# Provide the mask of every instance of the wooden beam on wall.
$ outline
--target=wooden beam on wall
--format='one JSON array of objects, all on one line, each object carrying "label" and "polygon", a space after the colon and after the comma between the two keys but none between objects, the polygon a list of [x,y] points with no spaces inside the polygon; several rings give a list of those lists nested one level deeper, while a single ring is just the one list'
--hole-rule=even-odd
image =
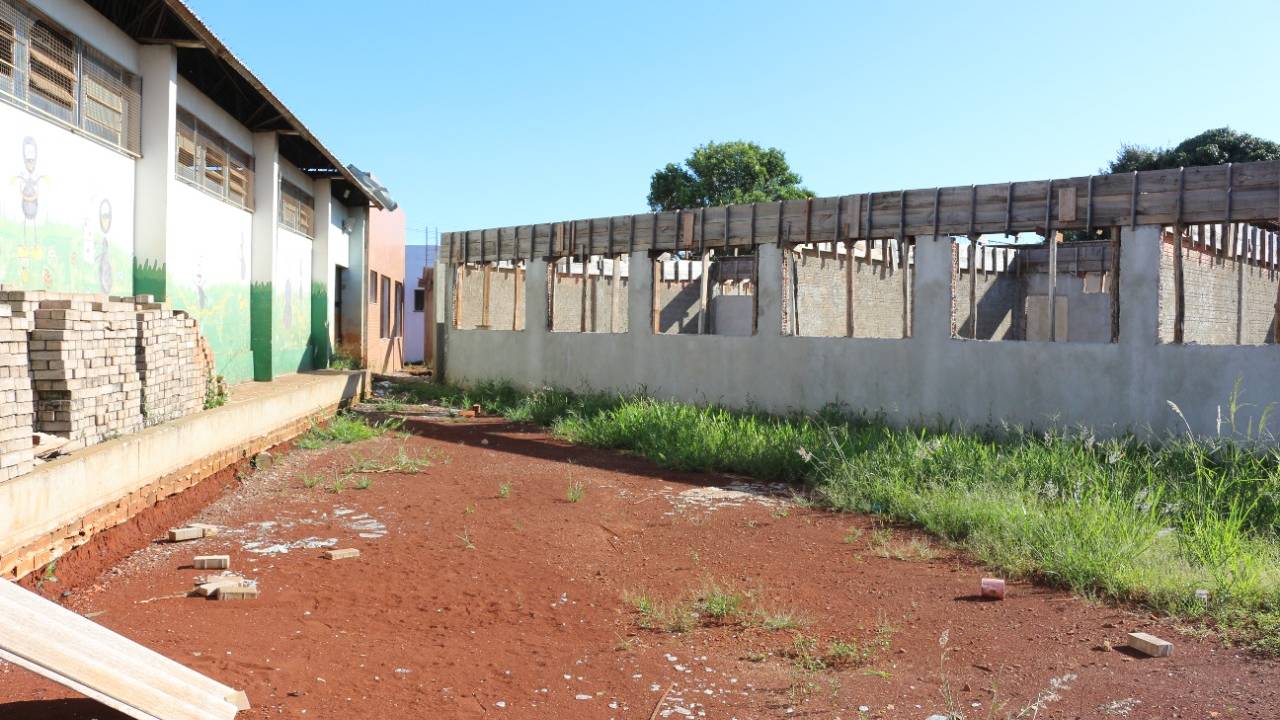
[{"label": "wooden beam on wall", "polygon": [[[1178,169],[1072,178],[906,191],[866,193],[857,197],[857,212],[849,224],[859,228],[858,239],[880,239],[936,234],[964,235],[972,228],[977,234],[996,233],[1043,232],[1049,218],[1059,231],[1122,225],[1170,225],[1177,222],[1180,197],[1182,224],[1220,223],[1225,215],[1237,222],[1272,223],[1280,216],[1280,160],[1217,166],[1184,168],[1181,194]],[[794,202],[758,203],[755,230],[740,222],[726,229],[724,214],[715,209],[701,213],[705,227],[694,227],[694,212],[665,212],[613,218],[636,225],[635,250],[692,250],[696,234],[705,248],[748,247],[785,235],[784,242],[794,241],[790,229],[803,230],[804,239],[843,236],[841,200],[833,197]],[[528,256],[557,257],[565,255],[564,232],[556,230],[557,223],[540,226]],[[459,246],[450,250],[450,261],[477,256],[480,240],[473,234],[458,233]],[[583,239],[588,243],[607,241],[608,218],[601,218]],[[510,259],[517,250],[504,241],[498,259]],[[569,225],[576,231],[588,223],[578,221]]]}]

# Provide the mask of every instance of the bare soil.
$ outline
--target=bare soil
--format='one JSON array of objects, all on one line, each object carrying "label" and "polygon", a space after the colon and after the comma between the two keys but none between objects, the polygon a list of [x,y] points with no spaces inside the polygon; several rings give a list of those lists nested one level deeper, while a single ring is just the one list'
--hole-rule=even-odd
[{"label": "bare soil", "polygon": [[[112,629],[249,694],[254,706],[246,718],[792,718],[918,718],[955,711],[969,718],[1265,718],[1280,704],[1280,666],[1141,613],[1086,602],[1057,591],[1011,582],[1006,600],[987,603],[976,597],[982,570],[951,550],[904,529],[879,527],[874,519],[808,509],[785,489],[726,476],[672,472],[627,455],[566,445],[536,430],[499,420],[432,417],[409,421],[410,435],[321,450],[280,453],[272,467],[251,472],[197,516],[225,528],[218,536],[181,544],[151,542],[117,563],[121,548],[177,514],[158,510],[152,521],[126,527],[65,562],[69,572],[39,589]],[[56,720],[121,717],[46,681],[0,662],[0,718]],[[193,555],[230,553],[234,570],[258,581],[263,596],[253,602],[219,602],[186,596],[195,575]],[[629,599],[644,594],[662,606],[691,606],[713,584],[743,596],[738,613],[718,621],[704,614],[679,633],[641,615]],[[429,451],[433,463],[422,473],[370,472],[367,490],[349,479],[337,493],[332,481],[358,457],[392,458],[402,448],[413,457]],[[1121,648],[1127,631],[1149,631],[1177,644],[1172,658],[1138,657]],[[360,558],[330,562],[320,557],[325,547],[358,547]],[[854,642],[858,650],[840,662],[829,653],[832,641]],[[770,629],[763,620],[798,617],[799,626]],[[581,483],[582,499],[570,503],[568,487]]]}]

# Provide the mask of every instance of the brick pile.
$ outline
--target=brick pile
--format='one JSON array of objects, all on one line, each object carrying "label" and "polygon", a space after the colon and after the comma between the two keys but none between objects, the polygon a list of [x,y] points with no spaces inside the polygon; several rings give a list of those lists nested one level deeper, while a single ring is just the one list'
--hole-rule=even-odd
[{"label": "brick pile", "polygon": [[9,292],[10,305],[34,320],[29,355],[36,402],[35,430],[69,438],[68,450],[90,445],[118,435],[139,431],[143,424],[141,405],[142,386],[136,363],[137,324],[133,303],[117,302],[93,296],[54,296],[50,294]]},{"label": "brick pile", "polygon": [[203,408],[205,389],[204,358],[199,346],[201,338],[196,320],[181,311],[172,310],[160,303],[150,302],[150,297],[140,297],[135,300],[137,328],[136,332],[137,366],[142,382],[142,409],[145,425],[150,426],[198,412]]},{"label": "brick pile", "polygon": [[34,403],[28,368],[28,318],[15,316],[10,307],[0,303],[0,481],[30,472],[33,464],[32,432]]}]

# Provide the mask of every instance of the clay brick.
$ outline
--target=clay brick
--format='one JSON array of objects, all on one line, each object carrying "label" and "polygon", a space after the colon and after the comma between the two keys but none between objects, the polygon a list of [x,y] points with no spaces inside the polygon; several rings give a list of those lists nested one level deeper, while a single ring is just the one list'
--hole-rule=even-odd
[{"label": "clay brick", "polygon": [[187,527],[182,528],[177,528],[169,530],[168,538],[169,542],[178,542],[204,538],[204,532],[201,528]]},{"label": "clay brick", "polygon": [[256,585],[248,585],[243,583],[237,586],[225,586],[217,589],[214,597],[218,600],[248,600],[257,599],[260,593]]}]

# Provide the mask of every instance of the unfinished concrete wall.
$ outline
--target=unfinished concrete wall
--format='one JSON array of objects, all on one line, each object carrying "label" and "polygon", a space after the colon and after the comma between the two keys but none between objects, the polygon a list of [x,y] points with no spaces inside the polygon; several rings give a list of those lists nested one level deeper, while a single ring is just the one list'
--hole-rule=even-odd
[{"label": "unfinished concrete wall", "polygon": [[[912,337],[906,339],[788,338],[782,335],[782,253],[772,245],[759,247],[759,328],[755,337],[671,336],[660,338],[639,330],[647,321],[652,281],[645,252],[632,256],[630,332],[619,336],[545,333],[545,304],[530,306],[529,330],[524,333],[470,333],[445,330],[446,379],[463,384],[505,377],[527,387],[548,385],[622,391],[644,390],[658,397],[780,412],[815,412],[834,402],[854,411],[882,414],[890,423],[947,422],[960,426],[1090,426],[1103,436],[1131,431],[1143,435],[1186,432],[1183,421],[1168,408],[1175,402],[1195,432],[1214,433],[1220,405],[1227,403],[1239,378],[1244,414],[1255,420],[1269,403],[1279,400],[1280,353],[1274,347],[1169,345],[1159,343],[1159,227],[1143,226],[1123,231],[1121,262],[1120,341],[1115,343],[969,342],[952,338],[952,239],[917,237]],[[535,266],[529,273],[529,297],[545,293],[546,275]],[[1271,417],[1269,430],[1280,433],[1280,418]]]},{"label": "unfinished concrete wall", "polygon": [[[750,258],[725,258],[712,260],[708,267],[708,321],[703,328],[705,334],[748,336],[752,334],[754,326],[754,310],[753,287],[754,261]],[[657,334],[682,334],[697,335],[699,331],[701,308],[701,260],[677,259],[668,256],[659,261],[659,281],[656,287],[656,302],[658,309]]]},{"label": "unfinished concrete wall", "polygon": [[[1183,343],[1223,345],[1236,344],[1237,313],[1241,316],[1240,344],[1263,344],[1275,342],[1273,326],[1280,272],[1261,263],[1246,262],[1217,253],[1203,246],[1190,247],[1185,242],[1183,263],[1185,307]],[[1174,277],[1174,247],[1171,234],[1167,234],[1161,248],[1159,327],[1161,342],[1173,343],[1176,308]]]}]

